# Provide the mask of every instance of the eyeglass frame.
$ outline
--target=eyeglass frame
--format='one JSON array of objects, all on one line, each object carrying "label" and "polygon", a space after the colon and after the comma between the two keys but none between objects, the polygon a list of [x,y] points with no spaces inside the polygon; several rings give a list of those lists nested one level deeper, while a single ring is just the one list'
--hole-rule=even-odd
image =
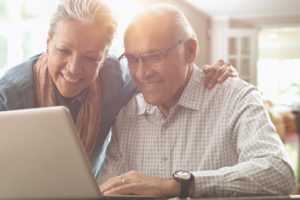
[{"label": "eyeglass frame", "polygon": [[[141,60],[145,65],[149,65],[152,66],[157,64],[162,61],[166,57],[169,52],[175,48],[180,44],[184,41],[183,40],[179,40],[179,41],[172,45],[166,48],[155,52],[149,53],[145,53],[141,55],[137,56],[131,55],[126,55],[126,53],[125,52],[118,57],[118,61],[119,61],[124,58],[127,60],[128,66],[129,67],[133,67],[137,66],[140,61]],[[151,58],[153,59],[154,56],[159,56],[159,61],[152,61],[158,63],[153,63],[149,64],[149,58],[151,62]],[[135,64],[130,64],[130,61],[127,59],[129,58],[134,59]],[[148,63],[147,61],[148,58]]]}]

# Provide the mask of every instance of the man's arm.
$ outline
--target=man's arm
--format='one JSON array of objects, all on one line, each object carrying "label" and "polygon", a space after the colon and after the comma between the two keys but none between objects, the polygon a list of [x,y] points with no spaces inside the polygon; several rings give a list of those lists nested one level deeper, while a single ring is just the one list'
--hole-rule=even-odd
[{"label": "man's arm", "polygon": [[196,196],[208,195],[215,194],[216,196],[249,195],[259,194],[262,195],[274,195],[289,194],[295,185],[295,178],[293,170],[288,162],[288,157],[285,151],[284,146],[269,118],[268,114],[263,106],[262,99],[258,91],[251,87],[246,87],[240,89],[238,98],[231,98],[230,101],[231,102],[227,109],[232,113],[227,122],[234,124],[232,131],[232,138],[227,138],[232,140],[232,145],[236,146],[236,150],[238,155],[238,164],[221,168],[216,170],[202,171],[198,171],[192,172],[195,177],[196,189]]}]

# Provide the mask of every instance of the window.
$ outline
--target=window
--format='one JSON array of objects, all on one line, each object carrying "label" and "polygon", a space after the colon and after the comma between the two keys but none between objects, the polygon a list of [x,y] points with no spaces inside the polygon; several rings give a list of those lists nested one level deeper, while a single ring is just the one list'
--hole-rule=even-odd
[{"label": "window", "polygon": [[258,88],[262,91],[265,98],[271,99],[280,104],[286,104],[291,106],[300,105],[300,32],[300,28],[284,28],[280,29],[266,29],[261,31],[259,35],[259,45],[258,68]]},{"label": "window", "polygon": [[39,53],[44,50],[46,39],[48,26],[51,14],[56,6],[58,1],[59,0],[45,0],[41,1],[27,0],[14,1],[6,0],[2,0],[0,3],[0,59],[0,68],[1,72],[5,68],[14,66],[34,55]]},{"label": "window", "polygon": [[[5,0],[0,0],[0,73],[6,69],[14,66],[22,62],[31,57],[44,51],[46,47],[46,41],[50,20],[60,0],[45,0],[41,1],[31,0],[21,0],[17,1]],[[118,22],[118,31],[116,36],[110,49],[111,53],[117,56],[124,52],[122,46],[123,42],[123,33],[128,23],[137,10],[142,6],[134,0],[121,1],[117,0],[104,0],[115,12]]]}]

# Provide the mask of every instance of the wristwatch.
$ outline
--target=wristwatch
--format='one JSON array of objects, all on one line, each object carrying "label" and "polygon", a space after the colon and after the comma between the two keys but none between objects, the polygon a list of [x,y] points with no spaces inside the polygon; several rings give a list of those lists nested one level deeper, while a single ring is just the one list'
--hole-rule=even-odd
[{"label": "wristwatch", "polygon": [[194,179],[194,177],[190,172],[182,170],[179,170],[173,173],[173,177],[176,181],[180,183],[181,187],[181,189],[179,197],[182,198],[187,198],[189,193],[189,190],[191,183]]}]

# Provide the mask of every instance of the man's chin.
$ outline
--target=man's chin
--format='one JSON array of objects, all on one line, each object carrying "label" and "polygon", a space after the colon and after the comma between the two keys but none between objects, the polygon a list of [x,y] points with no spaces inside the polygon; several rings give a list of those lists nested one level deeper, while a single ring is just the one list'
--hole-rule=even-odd
[{"label": "man's chin", "polygon": [[157,99],[152,98],[148,98],[144,96],[144,98],[147,104],[153,105],[154,106],[158,106],[160,103],[161,102]]}]

